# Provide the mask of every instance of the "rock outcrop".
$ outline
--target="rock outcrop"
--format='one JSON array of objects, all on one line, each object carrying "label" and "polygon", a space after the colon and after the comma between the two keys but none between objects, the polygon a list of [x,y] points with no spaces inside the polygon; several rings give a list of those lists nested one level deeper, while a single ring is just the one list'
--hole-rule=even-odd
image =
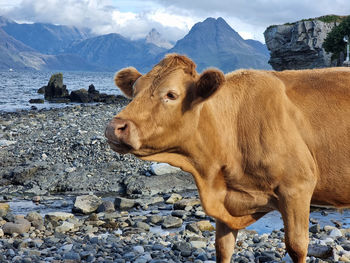
[{"label": "rock outcrop", "polygon": [[271,58],[270,58],[269,63],[275,70],[296,69],[319,68],[333,66],[337,66],[337,61],[332,61],[332,53],[327,53],[322,47],[324,41],[328,34],[337,24],[337,22],[331,22],[327,23],[315,18],[316,19],[299,21],[291,24],[277,25],[271,26],[266,29],[264,33],[265,40],[267,47],[270,51]]},{"label": "rock outcrop", "polygon": [[[63,73],[52,74],[47,86],[42,86],[38,91],[39,94],[44,93],[45,100],[54,103],[68,103],[72,102],[83,103],[91,103],[95,102],[108,103],[116,103],[117,101],[121,101],[128,102],[128,99],[123,96],[119,95],[113,95],[102,93],[95,89],[93,84],[90,85],[88,90],[84,89],[75,90],[70,93],[67,89],[66,85],[63,84]],[[44,103],[43,99],[32,99],[28,102],[33,103]]]},{"label": "rock outcrop", "polygon": [[68,93],[68,89],[67,91],[66,85],[63,84],[63,74],[61,73],[56,73],[58,74],[53,74],[50,79],[47,86],[45,88],[44,95],[46,100],[48,100],[54,102],[69,102]]}]

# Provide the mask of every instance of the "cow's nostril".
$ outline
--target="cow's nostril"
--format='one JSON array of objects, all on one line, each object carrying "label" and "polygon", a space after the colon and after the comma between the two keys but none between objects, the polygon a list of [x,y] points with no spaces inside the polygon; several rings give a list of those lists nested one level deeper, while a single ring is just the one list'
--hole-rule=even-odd
[{"label": "cow's nostril", "polygon": [[119,131],[125,131],[126,130],[128,126],[126,122],[125,124],[121,125],[117,128]]}]

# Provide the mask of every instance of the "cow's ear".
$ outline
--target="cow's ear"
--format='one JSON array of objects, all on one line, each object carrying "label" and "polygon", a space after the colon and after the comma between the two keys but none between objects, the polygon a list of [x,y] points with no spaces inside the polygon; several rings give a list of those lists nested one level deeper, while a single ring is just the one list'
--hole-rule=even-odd
[{"label": "cow's ear", "polygon": [[192,106],[201,102],[207,99],[211,96],[223,85],[225,81],[225,77],[223,73],[219,70],[215,69],[210,69],[206,70],[200,75],[198,80],[196,81],[195,86],[193,91],[193,95]]},{"label": "cow's ear", "polygon": [[136,81],[142,74],[137,71],[134,67],[129,67],[121,70],[115,74],[114,81],[116,86],[118,86],[127,97],[132,98],[134,94],[133,87],[133,86]]}]

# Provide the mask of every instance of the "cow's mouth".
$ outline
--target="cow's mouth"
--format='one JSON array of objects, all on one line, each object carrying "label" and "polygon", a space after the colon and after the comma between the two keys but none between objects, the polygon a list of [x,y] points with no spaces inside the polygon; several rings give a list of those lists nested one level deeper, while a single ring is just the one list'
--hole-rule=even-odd
[{"label": "cow's mouth", "polygon": [[130,153],[133,149],[133,147],[128,144],[125,143],[120,141],[116,141],[108,139],[107,142],[110,146],[113,151],[123,154]]}]

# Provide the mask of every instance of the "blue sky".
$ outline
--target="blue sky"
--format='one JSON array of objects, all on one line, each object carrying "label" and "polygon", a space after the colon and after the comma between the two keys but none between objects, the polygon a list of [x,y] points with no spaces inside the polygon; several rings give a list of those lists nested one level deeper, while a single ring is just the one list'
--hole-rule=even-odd
[{"label": "blue sky", "polygon": [[296,21],[305,18],[309,18],[329,14],[350,15],[350,0],[249,0],[222,0],[218,1],[206,0],[39,0],[0,0],[0,14],[19,22],[42,22],[91,28],[96,34],[119,33],[132,39],[143,38],[152,28],[156,28],[165,38],[175,41],[183,37],[195,23],[202,21],[208,17],[222,17],[244,38],[251,38],[264,42],[263,31],[270,25]]}]

